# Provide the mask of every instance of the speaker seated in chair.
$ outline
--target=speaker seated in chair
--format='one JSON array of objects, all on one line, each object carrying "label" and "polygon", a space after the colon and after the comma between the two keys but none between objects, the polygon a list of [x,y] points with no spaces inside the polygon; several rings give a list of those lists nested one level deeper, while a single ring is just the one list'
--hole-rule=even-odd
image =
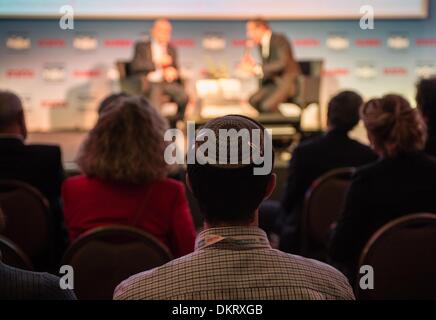
[{"label": "speaker seated in chair", "polygon": [[[160,110],[161,110],[162,114],[168,118],[171,123],[175,122],[184,118],[185,109],[189,99],[184,90],[184,81],[179,77],[173,81],[154,82],[149,80],[148,74],[135,72],[132,66],[132,62],[126,61],[117,61],[116,66],[118,71],[121,90],[123,92],[130,95],[144,95],[151,100],[152,104]],[[169,104],[173,103],[175,103],[177,107],[173,108]]]}]

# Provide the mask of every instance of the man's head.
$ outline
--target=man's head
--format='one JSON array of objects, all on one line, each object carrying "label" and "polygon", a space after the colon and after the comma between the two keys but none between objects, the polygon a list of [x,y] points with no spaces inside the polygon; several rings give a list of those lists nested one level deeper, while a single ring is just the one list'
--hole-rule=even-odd
[{"label": "man's head", "polygon": [[[275,175],[270,172],[265,175],[254,175],[254,168],[262,166],[262,164],[255,164],[253,153],[260,151],[263,155],[267,150],[264,146],[264,129],[262,125],[247,117],[231,115],[212,120],[205,124],[197,134],[197,138],[204,128],[212,131],[219,137],[215,140],[216,152],[212,157],[218,160],[222,152],[226,152],[227,157],[237,149],[238,159],[237,163],[227,164],[218,163],[214,164],[200,164],[197,160],[193,165],[188,162],[187,171],[188,185],[197,199],[208,226],[256,225],[257,221],[257,210],[261,202],[271,194],[275,186]],[[240,132],[247,130],[250,134],[250,139],[245,141],[249,146],[250,153],[244,153],[242,145],[244,142],[243,138],[238,139],[238,143],[227,145],[227,148],[219,148],[220,132],[233,130]],[[261,131],[260,140],[253,139],[253,135]],[[196,152],[202,144],[197,142],[194,146]],[[274,157],[272,153],[268,159],[274,163]]]},{"label": "man's head", "polygon": [[417,87],[417,93],[416,97],[417,105],[424,117],[430,130],[436,130],[436,77],[428,79],[424,79],[420,81]]},{"label": "man's head", "polygon": [[11,92],[7,91],[0,91],[0,134],[20,135],[24,140],[27,136],[27,131],[24,118],[24,114],[21,102],[18,96]]},{"label": "man's head", "polygon": [[246,25],[246,29],[247,37],[252,40],[257,44],[260,44],[263,36],[266,32],[270,30],[270,28],[266,20],[265,20],[261,18],[256,18],[248,21]]},{"label": "man's head", "polygon": [[161,44],[165,45],[169,43],[171,39],[172,30],[172,26],[168,19],[157,19],[152,27],[151,34],[154,40]]},{"label": "man's head", "polygon": [[338,130],[342,131],[347,132],[354,128],[358,124],[359,120],[359,110],[363,103],[362,97],[358,94],[352,91],[343,91],[335,96],[331,99],[328,105],[328,116],[327,114],[329,128],[334,130]]}]

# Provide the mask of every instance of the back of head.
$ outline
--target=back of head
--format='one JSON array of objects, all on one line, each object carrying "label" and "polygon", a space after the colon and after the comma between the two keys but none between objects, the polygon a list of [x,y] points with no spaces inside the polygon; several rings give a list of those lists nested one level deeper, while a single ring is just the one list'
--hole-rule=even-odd
[{"label": "back of head", "polygon": [[[254,220],[256,210],[266,195],[271,176],[271,169],[264,174],[257,175],[255,169],[261,167],[262,163],[254,158],[256,152],[263,157],[263,165],[269,160],[272,168],[274,160],[274,155],[271,149],[264,145],[268,134],[261,124],[247,117],[231,115],[212,120],[207,123],[198,131],[195,143],[190,151],[197,153],[205,145],[199,140],[208,132],[218,137],[213,142],[213,150],[208,150],[207,158],[212,161],[199,161],[198,154],[193,164],[188,161],[187,169],[190,186],[199,203],[200,208],[205,217],[206,222],[211,226],[226,225],[239,225],[248,224]],[[238,161],[232,161],[232,155],[236,157]],[[225,144],[229,139],[231,144]],[[209,134],[207,142],[211,139]],[[232,137],[235,143],[231,142]]]},{"label": "back of head", "polygon": [[104,98],[100,103],[97,111],[99,115],[104,111],[115,101],[120,98],[124,97],[128,97],[128,95],[126,93],[122,92],[120,93],[112,94]]},{"label": "back of head", "polygon": [[165,177],[168,169],[164,157],[164,151],[167,144],[164,140],[164,134],[167,127],[167,122],[143,97],[123,97],[118,99],[111,104],[110,108],[101,114],[95,127],[90,131],[79,152],[77,162],[82,171],[88,176],[107,181],[135,184],[142,184],[149,181]]},{"label": "back of head", "polygon": [[19,127],[23,125],[23,110],[21,101],[18,96],[11,92],[7,91],[0,91],[0,133],[11,133],[10,131],[14,129],[14,127]]},{"label": "back of head", "polygon": [[360,118],[359,115],[359,110],[363,103],[363,100],[361,96],[355,92],[351,91],[343,91],[333,97],[330,101],[328,105],[328,123],[331,128],[340,131],[347,132],[354,128],[358,123]]},{"label": "back of head", "polygon": [[255,17],[257,18],[253,18],[249,20],[248,21],[248,22],[257,28],[268,29],[270,29],[270,27],[268,23],[264,18],[260,17]]},{"label": "back of head", "polygon": [[418,108],[420,109],[423,115],[427,121],[429,128],[436,130],[436,77],[428,79],[424,79],[420,81],[417,87],[417,94],[416,99]]},{"label": "back of head", "polygon": [[407,100],[401,96],[397,95],[387,95],[381,98],[368,101],[363,107],[361,111],[361,117],[368,132],[368,137],[377,153],[385,157],[393,157],[401,153],[418,151],[423,150],[426,142],[426,126],[418,110],[412,108]]}]

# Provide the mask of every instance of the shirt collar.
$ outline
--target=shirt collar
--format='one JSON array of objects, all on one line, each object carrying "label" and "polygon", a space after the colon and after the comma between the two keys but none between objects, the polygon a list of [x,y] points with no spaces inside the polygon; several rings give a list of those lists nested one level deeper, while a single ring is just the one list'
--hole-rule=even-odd
[{"label": "shirt collar", "polygon": [[195,245],[195,250],[200,250],[212,245],[219,243],[237,247],[242,247],[245,249],[262,247],[263,248],[271,248],[271,247],[266,234],[263,230],[257,227],[249,226],[232,226],[230,227],[221,227],[211,228],[204,230],[198,234]]},{"label": "shirt collar", "polygon": [[272,34],[272,31],[268,30],[269,31],[266,31],[262,37],[261,42],[262,47],[267,46],[269,47],[270,42]]}]

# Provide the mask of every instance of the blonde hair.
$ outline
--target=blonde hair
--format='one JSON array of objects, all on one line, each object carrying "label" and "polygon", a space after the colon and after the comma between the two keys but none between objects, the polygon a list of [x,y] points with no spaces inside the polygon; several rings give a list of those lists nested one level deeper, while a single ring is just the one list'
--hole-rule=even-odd
[{"label": "blonde hair", "polygon": [[426,143],[427,136],[425,123],[419,111],[412,108],[407,100],[401,96],[391,94],[378,99],[373,99],[364,104],[361,110],[361,117],[368,132],[369,137],[375,150],[383,156],[388,157],[393,157],[403,152],[410,152],[423,150]]},{"label": "blonde hair", "polygon": [[167,145],[164,139],[164,132],[168,128],[167,121],[148,102],[144,97],[124,97],[112,102],[101,114],[96,125],[89,133],[82,145],[77,158],[77,163],[85,175],[107,181],[121,182],[133,184],[142,184],[152,180],[164,178],[168,172],[168,167],[164,159],[164,151]]}]

